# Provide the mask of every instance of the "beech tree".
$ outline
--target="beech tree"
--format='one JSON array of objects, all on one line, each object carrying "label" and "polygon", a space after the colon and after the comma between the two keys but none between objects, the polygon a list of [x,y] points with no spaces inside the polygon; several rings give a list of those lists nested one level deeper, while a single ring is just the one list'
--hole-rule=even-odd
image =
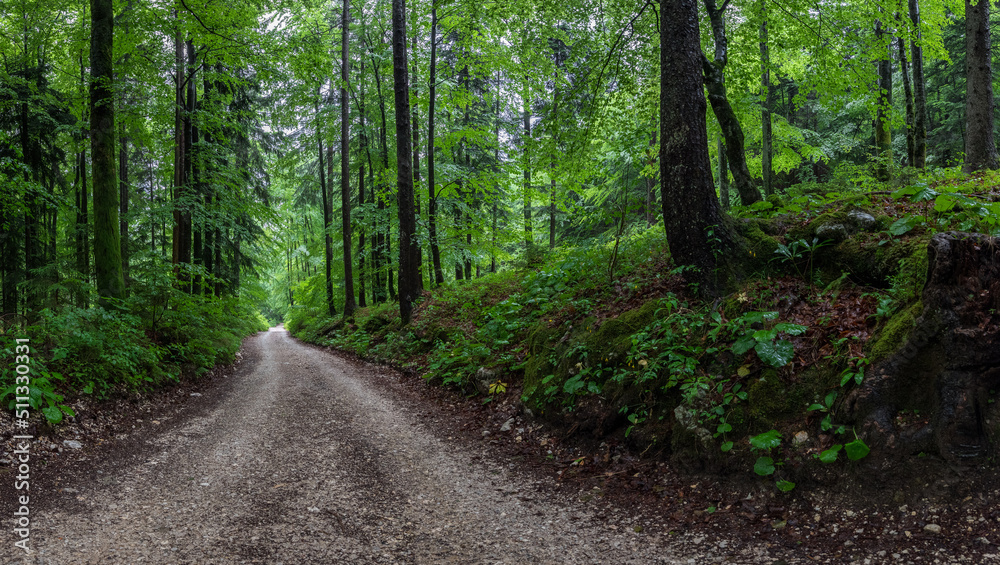
[{"label": "beech tree", "polygon": [[419,249],[417,239],[413,189],[410,112],[407,62],[406,23],[404,4],[403,0],[392,0],[392,48],[394,93],[396,128],[397,189],[399,232],[399,257],[398,288],[401,319],[405,325],[411,320],[413,303],[419,291],[417,256]]},{"label": "beech tree", "polygon": [[91,44],[90,125],[93,162],[94,228],[94,252],[97,289],[103,305],[110,305],[110,299],[121,299],[124,294],[124,282],[119,234],[118,207],[118,181],[116,173],[114,96],[113,85],[114,74],[113,69],[113,0],[91,0]]}]

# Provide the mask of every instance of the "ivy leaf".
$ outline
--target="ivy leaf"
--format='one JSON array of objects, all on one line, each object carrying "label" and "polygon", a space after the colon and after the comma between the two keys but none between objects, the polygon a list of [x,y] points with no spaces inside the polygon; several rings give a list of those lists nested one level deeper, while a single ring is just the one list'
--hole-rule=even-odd
[{"label": "ivy leaf", "polygon": [[850,460],[858,460],[868,455],[870,451],[869,447],[859,438],[845,445],[845,450]]},{"label": "ivy leaf", "polygon": [[755,347],[758,357],[767,364],[773,367],[782,367],[792,360],[794,352],[794,347],[788,340],[779,340],[775,342],[758,342]]},{"label": "ivy leaf", "polygon": [[776,430],[773,429],[769,431],[750,438],[750,443],[753,448],[760,449],[770,449],[780,446],[781,434]]},{"label": "ivy leaf", "polygon": [[768,476],[774,473],[775,469],[774,463],[772,457],[763,456],[758,458],[754,466],[755,473],[761,476]]}]

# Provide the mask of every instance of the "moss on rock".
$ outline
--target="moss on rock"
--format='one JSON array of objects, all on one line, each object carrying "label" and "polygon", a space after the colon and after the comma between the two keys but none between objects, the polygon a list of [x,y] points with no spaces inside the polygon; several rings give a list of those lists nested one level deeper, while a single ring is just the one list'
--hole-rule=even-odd
[{"label": "moss on rock", "polygon": [[900,348],[905,342],[907,337],[915,326],[915,322],[923,310],[922,302],[918,301],[909,307],[894,315],[869,343],[868,357],[874,362],[884,359]]}]

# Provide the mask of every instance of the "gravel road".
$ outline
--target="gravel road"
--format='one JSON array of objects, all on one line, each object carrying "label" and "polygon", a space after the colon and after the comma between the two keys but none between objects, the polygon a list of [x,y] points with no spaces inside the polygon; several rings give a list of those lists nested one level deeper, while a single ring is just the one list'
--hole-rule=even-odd
[{"label": "gravel road", "polygon": [[[13,564],[249,564],[292,565],[350,563],[711,563],[715,544],[674,535],[636,532],[627,514],[605,505],[569,500],[490,457],[442,437],[419,417],[419,407],[392,392],[379,368],[346,360],[296,341],[279,327],[246,340],[244,366],[227,383],[191,401],[202,405],[156,425],[130,451],[100,461],[88,477],[67,477],[57,491],[48,494],[33,512],[30,556],[3,548]],[[764,558],[745,554],[747,563]]]}]

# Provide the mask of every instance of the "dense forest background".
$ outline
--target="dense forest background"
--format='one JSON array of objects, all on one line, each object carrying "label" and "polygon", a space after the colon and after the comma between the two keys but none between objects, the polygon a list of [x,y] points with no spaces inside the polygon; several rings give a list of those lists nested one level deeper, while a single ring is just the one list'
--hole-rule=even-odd
[{"label": "dense forest background", "polygon": [[[779,322],[767,307],[719,310],[720,297],[747,296],[739,285],[752,278],[798,274],[786,291],[806,295],[839,280],[869,289],[848,292],[872,309],[880,328],[914,301],[922,281],[899,278],[918,270],[902,251],[881,272],[859,260],[853,269],[828,269],[814,254],[826,241],[811,220],[845,198],[869,212],[888,242],[947,227],[918,204],[877,215],[873,196],[933,204],[936,212],[976,211],[953,226],[992,233],[997,210],[955,195],[935,200],[940,182],[977,194],[964,175],[997,167],[989,2],[837,2],[676,0],[638,3],[597,0],[484,2],[421,0],[152,1],[15,0],[0,7],[0,337],[11,351],[17,336],[29,336],[36,349],[32,401],[53,424],[72,412],[62,397],[134,391],[193,375],[232,358],[244,335],[283,321],[304,337],[419,365],[446,382],[476,387],[490,399],[508,388],[501,370],[525,374],[524,397],[540,406],[619,385],[614,407],[630,427],[655,415],[649,389],[714,390],[726,407],[748,398],[736,381],[763,370],[794,370],[790,338],[816,323]],[[632,347],[600,360],[599,343],[563,354],[579,365],[542,359],[557,343],[549,329],[610,309],[640,312],[624,325]],[[704,379],[705,335],[736,342],[734,373],[724,386]],[[836,376],[863,374],[863,349],[840,341]],[[684,315],[650,333],[634,336],[665,312]],[[816,415],[834,410],[828,391],[816,389]],[[598,366],[611,360],[651,377],[641,379]],[[684,350],[678,339],[703,332],[700,353]],[[452,322],[445,330],[428,320],[436,303]],[[731,429],[728,407],[716,415],[722,440]],[[661,300],[646,312],[637,296]],[[3,367],[1,384],[12,385],[13,371]]]}]

